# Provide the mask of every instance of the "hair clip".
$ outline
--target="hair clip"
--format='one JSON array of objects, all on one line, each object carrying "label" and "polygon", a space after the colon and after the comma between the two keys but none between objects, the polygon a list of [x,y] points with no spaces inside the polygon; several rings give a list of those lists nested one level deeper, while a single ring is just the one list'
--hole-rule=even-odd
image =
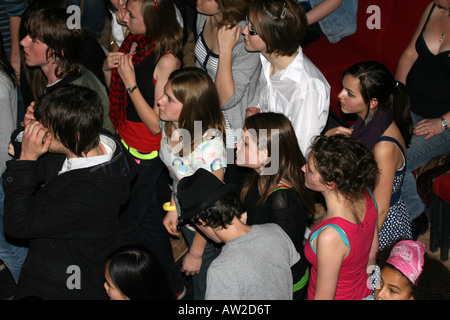
[{"label": "hair clip", "polygon": [[157,0],[153,0],[157,10],[159,13],[159,6],[157,2]]},{"label": "hair clip", "polygon": [[280,17],[282,19],[284,19],[287,13],[286,3],[284,1],[282,11]]}]

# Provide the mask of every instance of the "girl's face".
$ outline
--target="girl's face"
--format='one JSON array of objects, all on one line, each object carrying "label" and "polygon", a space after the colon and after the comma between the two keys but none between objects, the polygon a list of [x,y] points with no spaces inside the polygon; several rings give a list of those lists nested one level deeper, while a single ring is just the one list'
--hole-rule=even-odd
[{"label": "girl's face", "polygon": [[367,113],[367,107],[361,94],[360,87],[360,82],[358,78],[352,76],[347,74],[344,77],[342,82],[343,88],[339,94],[337,95],[340,100],[341,108],[342,112],[348,114],[352,114],[356,113],[360,118],[364,119]]},{"label": "girl's face", "polygon": [[202,14],[211,16],[219,14],[220,12],[218,5],[219,4],[215,1],[217,0],[197,0],[196,5],[196,11]]},{"label": "girl's face", "polygon": [[164,93],[162,97],[158,99],[159,113],[160,119],[164,121],[178,122],[183,106],[183,104],[177,99],[173,93],[172,89],[172,85],[171,81],[168,81],[164,88]]},{"label": "girl's face", "polygon": [[104,287],[106,292],[110,299],[111,300],[129,300],[129,298],[124,295],[115,285],[111,279],[108,269],[109,268],[105,268],[105,280]]},{"label": "girl's face", "polygon": [[265,52],[266,48],[266,44],[265,43],[262,39],[257,33],[259,33],[254,29],[251,18],[248,14],[247,19],[247,24],[242,31],[243,36],[244,34],[245,47],[247,51],[254,52]]},{"label": "girl's face", "polygon": [[396,270],[389,267],[384,267],[381,272],[380,279],[380,288],[375,290],[374,296],[376,300],[413,300],[414,298],[411,294],[411,287],[409,286],[407,278],[403,274]]},{"label": "girl's face", "polygon": [[263,165],[261,164],[262,160],[262,154],[260,150],[256,141],[256,132],[251,133],[253,130],[244,129],[241,138],[238,142],[236,146],[237,147],[236,154],[236,164],[240,166],[256,169],[260,169]]},{"label": "girl's face", "polygon": [[314,157],[311,153],[308,158],[306,163],[303,165],[302,170],[305,174],[305,186],[310,189],[316,191],[320,192],[324,190],[325,186],[326,185],[322,182],[322,178],[320,174],[316,169],[314,161],[315,159]]},{"label": "girl's face", "polygon": [[126,6],[127,8],[127,12],[124,17],[123,20],[126,24],[129,31],[134,34],[141,35],[146,33],[146,28],[141,12],[141,5],[140,1],[128,1]]}]

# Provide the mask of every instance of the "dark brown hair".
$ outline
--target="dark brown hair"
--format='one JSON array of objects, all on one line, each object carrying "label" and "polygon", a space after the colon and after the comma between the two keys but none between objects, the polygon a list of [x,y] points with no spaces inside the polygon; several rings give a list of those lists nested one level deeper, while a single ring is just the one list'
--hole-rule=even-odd
[{"label": "dark brown hair", "polygon": [[339,134],[328,137],[324,136],[317,136],[310,148],[310,156],[313,156],[315,166],[322,179],[323,183],[335,183],[337,191],[350,201],[357,200],[362,193],[370,189],[374,189],[378,178],[379,170],[373,155],[365,146],[362,142],[354,138]]},{"label": "dark brown hair", "polygon": [[66,10],[61,8],[54,8],[50,9],[42,9],[31,12],[27,17],[24,23],[25,32],[33,39],[37,39],[44,43],[48,46],[47,53],[47,58],[54,57],[56,60],[57,66],[55,74],[59,79],[69,75],[75,76],[80,74],[80,69],[79,65],[81,58],[82,48],[84,44],[84,34],[82,29],[76,28],[68,28],[67,23],[70,17]]},{"label": "dark brown hair", "polygon": [[[261,141],[260,136],[260,129],[267,129],[267,142],[264,141],[264,148],[267,148],[268,156],[272,157],[272,148],[275,143],[278,143],[279,160],[278,169],[276,173],[272,175],[260,175],[255,171],[244,184],[240,196],[242,204],[251,186],[259,183],[264,188],[260,190],[261,196],[257,203],[258,206],[263,204],[282,179],[289,183],[293,189],[297,191],[310,214],[314,211],[314,200],[311,192],[305,188],[305,183],[304,174],[301,169],[306,161],[299,147],[295,132],[289,119],[281,113],[266,112],[268,113],[259,113],[245,119],[244,130],[251,130],[256,133],[255,141],[260,145]],[[277,129],[279,134],[274,134]],[[271,165],[276,165],[272,162]]]}]

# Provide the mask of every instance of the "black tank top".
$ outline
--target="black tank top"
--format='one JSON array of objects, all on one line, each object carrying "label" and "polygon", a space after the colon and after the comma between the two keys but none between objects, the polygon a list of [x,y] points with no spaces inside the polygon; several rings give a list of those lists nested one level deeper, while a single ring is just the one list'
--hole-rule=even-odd
[{"label": "black tank top", "polygon": [[425,118],[437,118],[450,111],[450,50],[435,55],[429,50],[424,38],[423,33],[431,15],[436,5],[433,5],[423,29],[416,42],[415,47],[418,54],[418,57],[408,74],[406,84],[411,97],[411,111]]}]

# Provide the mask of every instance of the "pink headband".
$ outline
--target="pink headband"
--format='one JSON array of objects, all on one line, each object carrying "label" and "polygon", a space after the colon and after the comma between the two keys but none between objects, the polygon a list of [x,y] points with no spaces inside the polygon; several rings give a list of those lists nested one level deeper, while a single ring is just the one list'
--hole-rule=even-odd
[{"label": "pink headband", "polygon": [[157,0],[153,0],[157,10],[159,13],[159,6],[157,2]]},{"label": "pink headband", "polygon": [[390,255],[386,262],[390,264],[396,268],[401,272],[414,284],[419,276],[421,274],[424,262],[425,245],[418,241],[405,240],[407,241],[401,241],[396,244],[391,251]]}]

